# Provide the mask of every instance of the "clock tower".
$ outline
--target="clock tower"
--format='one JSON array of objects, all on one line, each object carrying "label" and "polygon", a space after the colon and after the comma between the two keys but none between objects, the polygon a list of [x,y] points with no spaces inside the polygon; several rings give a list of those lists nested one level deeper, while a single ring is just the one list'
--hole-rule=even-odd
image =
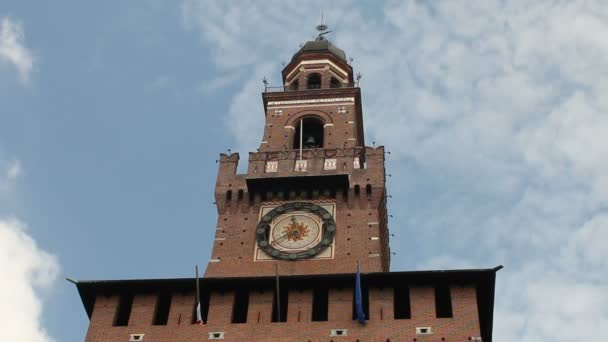
[{"label": "clock tower", "polygon": [[219,215],[212,254],[205,277],[232,277],[273,274],[278,263],[282,274],[309,274],[352,273],[358,260],[366,272],[388,271],[390,258],[388,243],[384,157],[384,147],[365,147],[360,87],[355,82],[352,67],[348,63],[344,52],[320,35],[317,39],[306,43],[282,70],[283,85],[279,87],[266,87],[263,98],[265,128],[257,152],[250,152],[246,174],[236,174],[239,154],[221,154],[215,196]]},{"label": "clock tower", "polygon": [[197,342],[210,340],[335,342],[346,341],[492,341],[495,274],[502,266],[490,269],[436,270],[389,272],[390,256],[385,183],[384,147],[365,146],[361,91],[344,52],[326,39],[323,30],[316,40],[304,44],[282,71],[282,86],[265,88],[262,94],[264,130],[257,151],[249,153],[246,173],[238,174],[239,153],[221,154],[215,191],[218,216],[212,235],[214,243],[204,276],[192,278],[71,281],[75,283],[90,322],[85,342],[124,342],[168,341]]}]

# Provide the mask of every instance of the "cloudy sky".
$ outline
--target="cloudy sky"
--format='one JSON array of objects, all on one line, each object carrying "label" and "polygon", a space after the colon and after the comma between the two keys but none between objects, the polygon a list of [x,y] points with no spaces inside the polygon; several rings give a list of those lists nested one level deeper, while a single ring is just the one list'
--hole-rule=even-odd
[{"label": "cloudy sky", "polygon": [[165,1],[43,2],[4,0],[0,6],[0,277],[1,340],[40,341],[82,341],[88,322],[74,286],[62,279],[67,276],[78,279],[117,279],[191,276],[194,263],[205,265],[209,257],[216,212],[212,203],[218,153],[230,148],[244,157],[259,144],[263,127],[261,94],[263,76],[279,86],[281,67],[304,42],[313,38],[322,7],[333,32],[328,37],[346,52],[361,79],[367,144],[385,145],[390,154],[387,161],[389,184],[393,259],[392,270],[506,267],[498,273],[495,316],[496,342],[599,340],[608,338],[608,122],[608,2],[604,1],[350,1]]}]

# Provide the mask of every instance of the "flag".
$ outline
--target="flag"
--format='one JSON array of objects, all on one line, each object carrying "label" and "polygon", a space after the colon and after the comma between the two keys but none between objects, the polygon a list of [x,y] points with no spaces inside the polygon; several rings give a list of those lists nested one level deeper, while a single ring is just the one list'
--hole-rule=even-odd
[{"label": "flag", "polygon": [[364,325],[366,323],[365,318],[365,316],[363,308],[363,302],[361,286],[361,281],[359,263],[357,262],[356,282],[355,287],[355,303],[357,319],[359,323]]},{"label": "flag", "polygon": [[195,323],[201,325],[203,324],[202,320],[201,309],[200,300],[197,304],[196,313],[196,319]]}]

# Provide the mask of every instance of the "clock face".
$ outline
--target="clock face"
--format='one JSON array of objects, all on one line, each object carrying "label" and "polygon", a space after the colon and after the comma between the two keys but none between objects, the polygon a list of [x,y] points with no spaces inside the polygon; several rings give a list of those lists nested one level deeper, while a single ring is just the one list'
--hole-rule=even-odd
[{"label": "clock face", "polygon": [[321,206],[305,202],[292,202],[275,208],[263,216],[256,229],[256,236],[258,247],[274,258],[288,260],[296,260],[310,258],[325,250],[332,243],[335,232],[335,222],[331,214]]},{"label": "clock face", "polygon": [[322,223],[317,215],[304,212],[295,212],[279,216],[271,226],[269,240],[271,245],[278,249],[286,251],[292,251],[308,249],[319,240],[322,228]]}]

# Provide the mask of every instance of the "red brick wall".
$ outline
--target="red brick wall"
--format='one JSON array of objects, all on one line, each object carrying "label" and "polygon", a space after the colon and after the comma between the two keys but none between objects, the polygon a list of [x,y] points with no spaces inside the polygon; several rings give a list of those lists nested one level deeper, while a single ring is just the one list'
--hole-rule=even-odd
[{"label": "red brick wall", "polygon": [[[362,272],[383,272],[389,269],[388,235],[386,222],[384,158],[384,147],[374,148],[366,147],[367,167],[354,170],[351,157],[342,157],[349,162],[350,186],[346,200],[339,191],[335,198],[319,197],[315,202],[330,202],[336,204],[336,238],[334,259],[327,260],[281,261],[266,261],[254,262],[255,238],[255,228],[258,222],[260,208],[264,203],[258,193],[254,197],[254,201],[250,202],[245,181],[246,177],[270,177],[294,175],[293,164],[279,167],[278,172],[257,174],[251,164],[258,163],[257,172],[263,172],[265,161],[258,161],[260,153],[256,153],[250,158],[248,175],[241,175],[236,173],[239,158],[237,154],[221,156],[215,194],[218,211],[218,220],[213,249],[210,259],[215,261],[208,264],[204,277],[231,277],[273,275],[275,271],[275,266],[277,262],[282,275],[308,274],[352,273],[355,269],[355,264],[359,259]],[[365,187],[368,183],[373,187],[370,197],[366,195]],[[359,196],[354,195],[355,184],[361,188]],[[226,193],[232,190],[232,199],[227,202]],[[237,199],[239,189],[244,193],[242,201]],[[285,200],[274,199],[273,203],[280,203]],[[303,174],[315,174],[314,170]],[[369,239],[378,236],[377,240]],[[286,165],[291,160],[285,160]]]},{"label": "red brick wall", "polygon": [[[233,292],[211,293],[208,324],[202,326],[190,324],[192,309],[195,299],[194,294],[173,294],[168,324],[163,326],[151,326],[156,300],[154,295],[136,295],[129,325],[125,327],[112,327],[112,321],[118,301],[118,296],[97,298],[86,339],[87,342],[101,342],[128,341],[130,334],[145,333],[144,342],[157,341],[171,341],[190,342],[208,340],[208,332],[225,331],[225,341],[377,341],[415,341],[441,341],[442,336],[447,341],[468,341],[468,336],[480,336],[475,288],[467,286],[451,286],[453,318],[436,318],[433,287],[411,287],[410,292],[412,319],[393,320],[393,293],[391,288],[379,289],[369,288],[370,317],[366,325],[362,326],[352,319],[352,289],[330,289],[328,322],[311,322],[312,290],[289,290],[288,321],[281,323],[271,323],[272,301],[273,291],[260,292],[253,289],[250,294],[247,324],[231,324]],[[415,335],[415,327],[431,326],[434,334],[427,336]],[[330,329],[347,329],[348,336],[330,337]]]}]

